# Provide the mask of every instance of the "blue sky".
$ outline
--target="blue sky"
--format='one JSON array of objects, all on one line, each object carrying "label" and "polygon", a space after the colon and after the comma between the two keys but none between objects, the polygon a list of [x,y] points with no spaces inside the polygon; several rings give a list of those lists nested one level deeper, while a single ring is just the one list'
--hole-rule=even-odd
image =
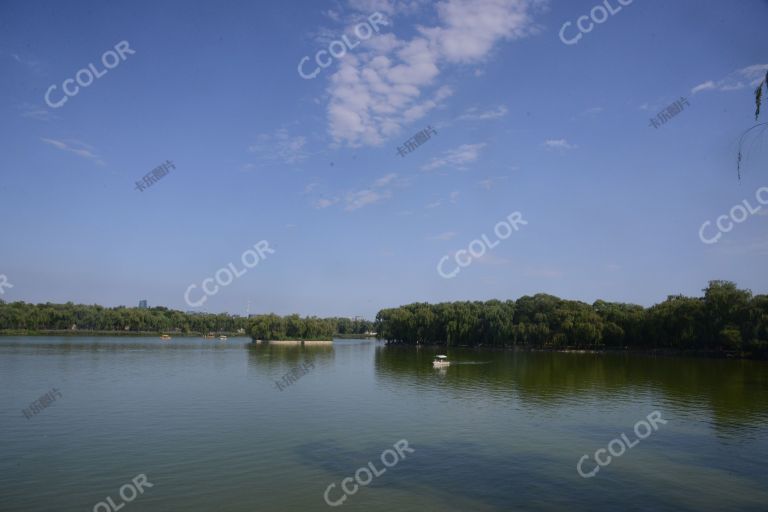
[{"label": "blue sky", "polygon": [[[698,229],[745,200],[757,206],[755,191],[768,185],[766,135],[748,138],[742,180],[736,180],[735,159],[739,135],[753,124],[753,90],[768,68],[768,1],[636,0],[622,7],[618,0],[606,0],[616,12],[571,46],[557,36],[566,21],[568,38],[577,35],[576,20],[601,4],[596,1],[484,0],[362,0],[288,2],[3,2],[0,6],[0,93],[2,104],[0,168],[0,272],[11,283],[0,299],[134,305],[140,300],[188,311],[183,292],[232,262],[262,239],[275,251],[196,310],[233,313],[266,312],[373,317],[378,309],[416,301],[507,299],[540,292],[591,302],[599,298],[650,305],[676,293],[698,295],[709,279],[729,279],[758,293],[768,293],[768,205],[710,245],[701,242]],[[516,210],[529,223],[451,279],[440,278],[435,266],[445,254],[451,257]],[[124,40],[134,52],[55,109],[43,98],[52,84],[58,101],[63,82],[91,63],[103,70],[102,55]],[[311,72],[316,53],[346,34],[354,47],[309,80],[301,78],[296,67],[305,55]],[[353,28],[377,11],[388,21],[372,37],[355,46]],[[167,159],[177,168],[142,192],[134,184]],[[438,133],[403,158],[396,149],[429,125]],[[682,97],[688,102],[683,111],[655,129],[649,119]]]}]

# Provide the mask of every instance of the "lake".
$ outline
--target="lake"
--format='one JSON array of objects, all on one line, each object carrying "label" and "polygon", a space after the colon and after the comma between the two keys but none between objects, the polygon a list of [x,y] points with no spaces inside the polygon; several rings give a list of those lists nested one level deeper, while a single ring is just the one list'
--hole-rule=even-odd
[{"label": "lake", "polygon": [[[436,371],[431,365],[435,349],[387,346],[376,341],[338,340],[331,346],[256,346],[244,337],[227,341],[176,338],[166,344],[155,338],[99,337],[0,337],[0,511],[111,511],[107,496],[122,512],[139,511],[231,512],[340,510],[353,511],[463,511],[768,510],[768,362],[625,355],[448,349],[451,367]],[[27,418],[22,410],[54,388],[58,395],[50,405]],[[656,411],[664,419],[645,431],[649,415]],[[303,368],[293,383],[280,380],[294,368]],[[140,474],[152,486],[129,485]]]}]

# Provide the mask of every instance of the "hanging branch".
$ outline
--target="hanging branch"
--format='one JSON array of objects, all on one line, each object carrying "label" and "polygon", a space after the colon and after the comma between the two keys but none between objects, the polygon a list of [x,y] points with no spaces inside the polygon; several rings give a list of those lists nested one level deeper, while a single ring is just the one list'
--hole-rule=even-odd
[{"label": "hanging branch", "polygon": [[737,159],[737,171],[738,179],[741,180],[740,167],[742,159],[742,152],[743,142],[746,135],[754,129],[759,127],[768,125],[768,122],[764,122],[755,125],[744,132],[741,137],[739,141],[739,147]]},{"label": "hanging branch", "polygon": [[[755,95],[755,103],[756,107],[755,114],[755,121],[757,121],[761,112],[762,94],[762,89],[764,85],[768,93],[768,72],[766,72],[766,78],[759,84],[754,93]],[[739,141],[737,160],[737,175],[739,180],[741,180],[741,175],[740,171],[742,159],[742,148],[744,139],[749,132],[758,127],[768,125],[768,122],[757,124],[745,131],[742,135]]]}]

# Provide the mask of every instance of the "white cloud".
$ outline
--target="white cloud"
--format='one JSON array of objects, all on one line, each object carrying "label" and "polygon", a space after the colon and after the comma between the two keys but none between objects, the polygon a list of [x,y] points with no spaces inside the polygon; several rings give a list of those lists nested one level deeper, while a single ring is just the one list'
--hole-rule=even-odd
[{"label": "white cloud", "polygon": [[286,129],[279,129],[273,134],[259,134],[255,143],[249,146],[248,151],[257,155],[258,158],[268,161],[277,161],[286,164],[295,164],[309,157],[304,148],[306,144],[306,138],[302,136],[291,136]]},{"label": "white cloud", "polygon": [[691,93],[694,94],[706,90],[716,89],[717,87],[715,83],[711,80],[709,80],[698,85],[693,88],[692,87]]},{"label": "white cloud", "polygon": [[391,16],[398,14],[410,14],[416,11],[423,5],[429,2],[429,0],[348,0],[349,7],[360,12],[371,14],[377,11]]},{"label": "white cloud", "polygon": [[[465,64],[484,61],[498,41],[524,37],[533,32],[533,23],[529,13],[532,6],[542,4],[537,0],[444,0],[436,4],[439,25],[432,27],[416,26],[417,35],[410,40],[400,39],[391,32],[376,35],[342,58],[338,64],[338,69],[330,78],[327,112],[329,132],[336,143],[353,146],[366,145],[378,145],[401,130],[403,125],[422,118],[453,93],[450,88],[437,82],[442,68],[451,64]],[[361,0],[352,2],[363,10],[377,10],[389,14],[396,13],[406,3],[412,6],[415,2],[399,2],[380,0]]]},{"label": "white cloud", "polygon": [[376,180],[374,184],[375,187],[382,187],[387,185],[388,184],[398,176],[394,173],[390,173]]},{"label": "white cloud", "polygon": [[451,166],[464,169],[464,165],[476,161],[480,152],[486,145],[485,143],[479,143],[477,144],[464,144],[455,149],[446,151],[443,156],[434,158],[428,163],[421,167],[425,171],[431,171],[446,166]]},{"label": "white cloud", "polygon": [[334,204],[338,202],[338,199],[332,199],[323,198],[316,200],[313,204],[314,207],[318,209],[323,209],[333,205]]},{"label": "white cloud", "polygon": [[377,202],[387,198],[391,197],[390,191],[386,190],[382,191],[370,190],[362,190],[348,193],[345,199],[346,202],[345,211],[352,211]]},{"label": "white cloud", "polygon": [[[343,203],[345,211],[353,211],[389,198],[392,196],[392,187],[406,184],[407,180],[397,179],[398,175],[394,173],[390,173],[375,180],[371,186],[365,189],[349,191],[339,195],[342,197],[324,198],[318,199],[313,202],[313,206],[318,209],[323,209],[331,206],[337,203]],[[310,193],[314,191],[317,186],[316,184],[312,184],[305,189],[305,193]]]},{"label": "white cloud", "polygon": [[91,160],[98,165],[106,165],[95,152],[94,148],[82,142],[75,140],[58,140],[45,138],[41,138],[42,141],[57,148],[57,149],[70,152],[87,159]]},{"label": "white cloud", "polygon": [[731,73],[724,78],[718,81],[708,80],[692,88],[690,93],[694,94],[708,90],[715,90],[724,91],[739,90],[748,87],[756,87],[765,77],[768,70],[768,64],[755,64],[737,70]]},{"label": "white cloud", "polygon": [[469,109],[457,119],[462,120],[468,120],[472,121],[477,120],[488,120],[497,119],[505,116],[508,111],[506,106],[501,105],[495,109],[481,112],[475,107]]},{"label": "white cloud", "polygon": [[550,139],[545,140],[544,144],[548,149],[569,150],[578,148],[578,146],[574,144],[570,144],[566,139]]}]

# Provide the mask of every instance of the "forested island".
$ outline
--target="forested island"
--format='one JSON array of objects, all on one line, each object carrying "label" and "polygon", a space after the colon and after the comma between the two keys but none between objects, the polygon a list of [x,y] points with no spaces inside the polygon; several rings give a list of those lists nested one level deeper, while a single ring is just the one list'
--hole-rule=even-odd
[{"label": "forested island", "polygon": [[734,283],[726,281],[711,281],[701,297],[669,296],[665,301],[648,308],[637,305],[596,301],[592,305],[578,301],[566,300],[546,294],[522,297],[515,301],[458,302],[434,304],[418,303],[381,310],[376,317],[376,329],[379,337],[391,343],[415,345],[428,344],[451,346],[522,347],[548,349],[630,349],[697,352],[741,357],[768,358],[768,295],[752,295],[751,291],[738,289]]}]

